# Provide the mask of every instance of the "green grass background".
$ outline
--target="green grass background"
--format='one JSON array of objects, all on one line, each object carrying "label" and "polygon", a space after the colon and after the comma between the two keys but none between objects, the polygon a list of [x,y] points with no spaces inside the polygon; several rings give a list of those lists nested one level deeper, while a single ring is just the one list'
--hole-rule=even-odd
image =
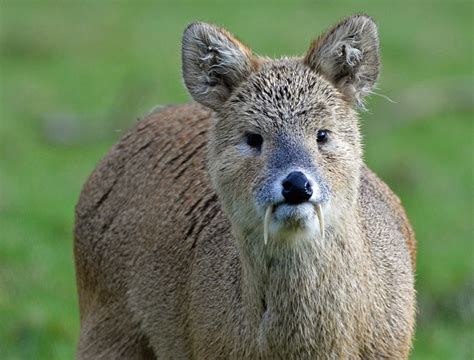
[{"label": "green grass background", "polygon": [[79,326],[72,251],[72,232],[74,207],[83,183],[98,161],[127,128],[156,105],[190,101],[180,78],[180,41],[184,25],[196,20],[209,21],[226,27],[260,54],[275,56],[303,54],[312,38],[342,17],[358,12],[371,14],[379,24],[383,66],[377,92],[395,101],[391,102],[380,96],[372,96],[368,105],[369,111],[361,114],[365,143],[365,160],[401,197],[417,234],[418,244],[417,284],[419,313],[412,359],[472,359],[474,338],[473,159],[473,3],[468,1],[272,2],[247,2],[57,1],[4,1],[0,2],[0,359],[65,359],[74,357]]}]

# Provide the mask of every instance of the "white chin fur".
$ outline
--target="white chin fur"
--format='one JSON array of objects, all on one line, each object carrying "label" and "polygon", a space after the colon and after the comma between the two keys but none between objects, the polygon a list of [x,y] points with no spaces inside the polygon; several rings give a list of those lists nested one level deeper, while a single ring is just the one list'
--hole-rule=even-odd
[{"label": "white chin fur", "polygon": [[292,242],[297,241],[314,241],[321,237],[321,230],[320,225],[314,205],[308,203],[295,206],[286,205],[284,204],[277,207],[274,211],[270,221],[269,221],[267,241],[269,242],[278,241]]}]

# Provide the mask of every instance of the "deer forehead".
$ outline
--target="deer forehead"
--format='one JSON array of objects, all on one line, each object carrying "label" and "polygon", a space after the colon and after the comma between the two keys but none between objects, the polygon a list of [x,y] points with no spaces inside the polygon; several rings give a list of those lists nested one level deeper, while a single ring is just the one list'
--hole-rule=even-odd
[{"label": "deer forehead", "polygon": [[283,59],[266,63],[256,72],[249,77],[232,95],[228,101],[228,105],[223,108],[224,113],[237,115],[244,122],[248,122],[259,127],[266,125],[279,128],[290,128],[296,125],[311,125],[312,121],[320,119],[330,120],[333,114],[345,106],[340,94],[329,82],[320,75],[312,71],[298,59]]}]

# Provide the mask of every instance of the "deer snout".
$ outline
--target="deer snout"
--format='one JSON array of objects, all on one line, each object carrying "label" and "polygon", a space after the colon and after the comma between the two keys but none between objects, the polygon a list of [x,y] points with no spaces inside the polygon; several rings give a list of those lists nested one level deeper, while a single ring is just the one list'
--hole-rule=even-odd
[{"label": "deer snout", "polygon": [[302,172],[298,171],[292,171],[282,182],[282,194],[286,202],[290,204],[299,204],[305,202],[309,200],[313,194],[313,190],[311,184],[309,180]]}]

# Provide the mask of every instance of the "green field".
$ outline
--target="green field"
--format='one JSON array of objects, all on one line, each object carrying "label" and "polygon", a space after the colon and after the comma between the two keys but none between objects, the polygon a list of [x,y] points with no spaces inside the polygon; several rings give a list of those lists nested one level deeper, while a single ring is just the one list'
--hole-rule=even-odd
[{"label": "green field", "polygon": [[473,123],[474,91],[473,31],[474,11],[472,2],[445,1],[295,2],[220,2],[177,4],[172,2],[132,1],[0,1],[0,359],[73,359],[79,327],[72,249],[72,234],[74,207],[83,183],[98,161],[127,128],[156,105],[190,101],[180,78],[180,39],[185,25],[198,19],[226,26],[258,53],[274,57],[303,54],[312,38],[339,19],[352,13],[363,12],[373,16],[379,24],[383,66],[377,92],[390,98],[373,95],[368,104],[369,111],[361,114],[365,143],[365,160],[401,197],[417,234],[418,246],[417,282],[419,315],[412,359],[473,359],[474,328],[473,167]]}]

